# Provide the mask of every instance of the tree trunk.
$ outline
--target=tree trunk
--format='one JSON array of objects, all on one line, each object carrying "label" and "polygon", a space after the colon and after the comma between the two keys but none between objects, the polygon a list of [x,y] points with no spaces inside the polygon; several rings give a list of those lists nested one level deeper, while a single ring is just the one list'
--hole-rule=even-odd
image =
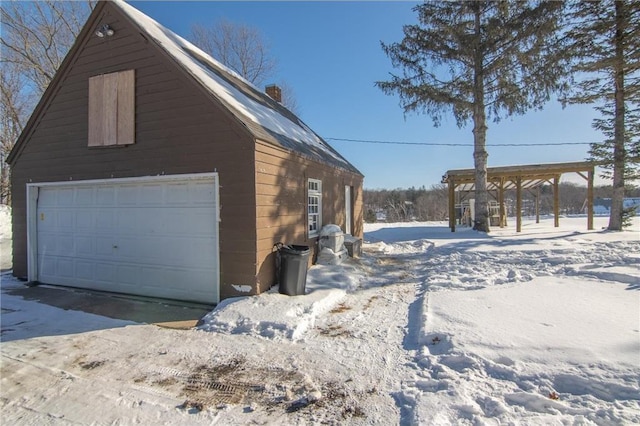
[{"label": "tree trunk", "polygon": [[624,5],[622,1],[615,1],[615,18],[616,22],[614,72],[615,92],[614,143],[614,148],[613,157],[614,161],[613,170],[613,189],[612,202],[608,230],[622,231],[623,215],[624,185],[625,145],[625,125],[624,82],[624,31],[626,20]]},{"label": "tree trunk", "polygon": [[482,48],[481,29],[480,23],[481,13],[481,7],[480,2],[476,2],[475,7],[475,35],[474,82],[474,108],[473,115],[474,127],[473,131],[474,139],[475,194],[475,216],[473,229],[482,232],[489,232],[489,216],[487,182],[487,162],[488,154],[486,150],[486,116],[484,100],[484,74],[483,63],[484,53]]}]

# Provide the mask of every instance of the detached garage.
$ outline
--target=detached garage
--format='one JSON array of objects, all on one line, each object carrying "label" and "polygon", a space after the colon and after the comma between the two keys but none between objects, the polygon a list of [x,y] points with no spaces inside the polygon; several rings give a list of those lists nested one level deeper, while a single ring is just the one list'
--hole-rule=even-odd
[{"label": "detached garage", "polygon": [[362,237],[362,174],[276,99],[279,91],[271,88],[272,98],[188,42],[121,0],[99,2],[36,108],[7,160],[12,170],[13,243],[13,274],[22,279],[42,283],[215,304],[226,297],[262,293],[275,284],[274,244],[278,242],[315,246],[321,226],[332,222],[356,237]]}]

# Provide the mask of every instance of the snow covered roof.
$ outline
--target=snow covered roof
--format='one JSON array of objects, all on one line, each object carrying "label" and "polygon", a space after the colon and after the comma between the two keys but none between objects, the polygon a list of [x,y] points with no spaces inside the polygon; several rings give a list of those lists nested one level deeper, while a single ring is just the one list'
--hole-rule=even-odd
[{"label": "snow covered roof", "polygon": [[245,79],[197,47],[122,0],[110,2],[122,11],[163,49],[199,83],[233,113],[236,118],[243,123],[257,139],[272,143],[303,155],[311,159],[342,168],[361,174],[361,173],[295,115]]}]

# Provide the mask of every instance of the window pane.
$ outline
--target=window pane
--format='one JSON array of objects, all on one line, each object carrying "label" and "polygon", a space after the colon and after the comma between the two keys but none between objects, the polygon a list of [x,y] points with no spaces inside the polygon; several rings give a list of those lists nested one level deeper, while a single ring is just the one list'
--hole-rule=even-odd
[{"label": "window pane", "polygon": [[309,236],[316,236],[321,226],[322,197],[321,190],[322,186],[321,181],[313,179],[309,179],[308,182],[307,206],[308,224]]}]

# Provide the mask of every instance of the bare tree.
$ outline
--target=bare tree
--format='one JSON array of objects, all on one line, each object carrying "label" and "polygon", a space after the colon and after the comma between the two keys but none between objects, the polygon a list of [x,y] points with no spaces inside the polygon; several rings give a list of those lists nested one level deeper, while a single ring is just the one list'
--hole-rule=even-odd
[{"label": "bare tree", "polygon": [[41,0],[32,2],[12,1],[4,1],[0,9],[3,32],[0,38],[0,77],[1,107],[0,130],[2,170],[0,184],[1,191],[0,200],[7,203],[10,196],[10,175],[4,161],[22,130],[37,101],[48,86],[67,53],[73,44],[95,1],[76,2],[69,1]]},{"label": "bare tree", "polygon": [[300,116],[301,112],[300,108],[297,101],[294,91],[291,85],[286,82],[282,81],[277,84],[281,88],[282,96],[282,104],[288,109],[296,115]]},{"label": "bare tree", "polygon": [[431,188],[418,197],[416,201],[416,205],[417,215],[419,220],[445,220],[448,214],[448,190],[446,186],[441,184],[432,185]]},{"label": "bare tree", "polygon": [[0,95],[2,99],[0,106],[0,198],[0,204],[9,204],[11,200],[10,195],[10,175],[8,166],[5,164],[5,160],[22,130],[32,104],[32,97],[24,90],[25,83],[20,74],[17,65],[10,63],[3,63],[0,75]]},{"label": "bare tree", "polygon": [[2,62],[16,64],[22,75],[34,85],[33,89],[41,92],[45,90],[74,41],[90,11],[91,4],[86,2],[42,0],[33,2],[25,2],[15,1],[3,2],[2,11],[2,17],[3,35],[1,39],[2,51]]},{"label": "bare tree", "polygon": [[273,74],[276,67],[276,63],[269,53],[269,48],[259,31],[255,28],[242,24],[238,24],[225,20],[219,20],[212,26],[205,26],[201,24],[192,24],[190,40],[213,57],[255,85],[261,85]]},{"label": "bare tree", "polygon": [[[268,44],[258,29],[243,24],[239,24],[224,20],[219,20],[211,26],[207,26],[200,24],[193,24],[191,28],[190,40],[197,46],[253,84],[260,87],[275,75],[277,65],[276,61],[271,55]],[[282,104],[295,114],[299,114],[299,107],[292,87],[284,81],[278,83],[282,93]]]}]

